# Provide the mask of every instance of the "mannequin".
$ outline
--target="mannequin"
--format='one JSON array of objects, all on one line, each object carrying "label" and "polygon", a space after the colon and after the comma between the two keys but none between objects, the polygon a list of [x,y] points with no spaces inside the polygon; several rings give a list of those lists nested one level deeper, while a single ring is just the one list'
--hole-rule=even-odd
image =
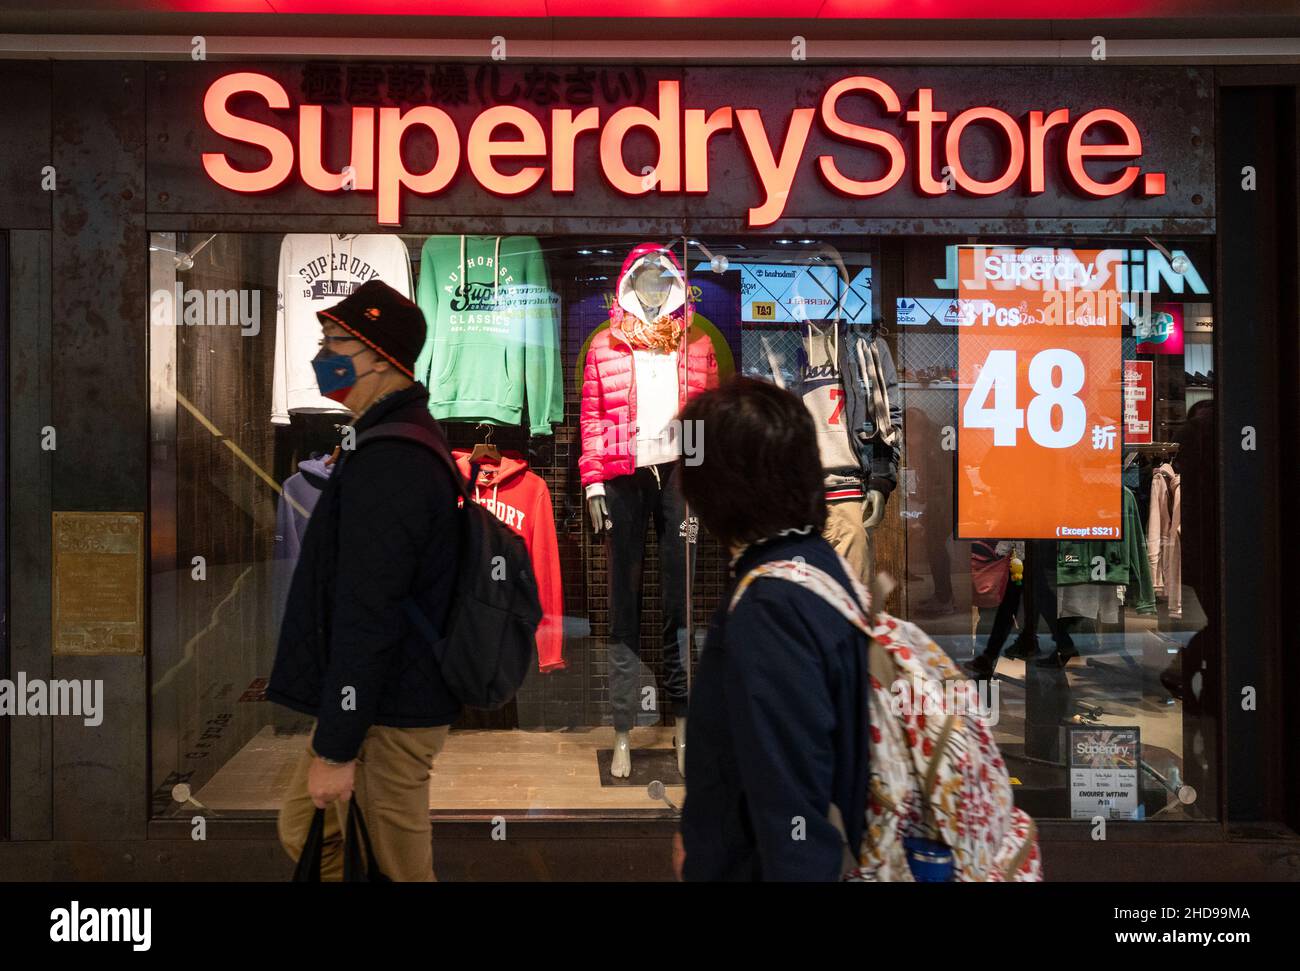
[{"label": "mannequin", "polygon": [[691,582],[688,567],[696,532],[677,487],[680,435],[673,419],[687,398],[717,384],[717,362],[708,338],[690,331],[691,308],[685,278],[670,250],[653,244],[641,244],[630,253],[621,271],[609,328],[594,337],[585,363],[582,396],[582,478],[593,529],[605,538],[609,560],[610,605],[609,686],[615,733],[611,775],[625,779],[631,772],[631,733],[638,701],[640,633],[639,602],[647,518],[654,524],[659,545],[660,589],[664,618],[664,691],[674,715],[674,744],[679,770],[684,772],[689,651],[685,608]]},{"label": "mannequin", "polygon": [[[872,532],[883,520],[889,497],[896,482],[902,419],[896,374],[888,347],[875,330],[846,326],[840,319],[837,306],[835,318],[829,321],[805,321],[797,368],[782,364],[771,340],[763,339],[772,378],[780,387],[786,387],[785,373],[798,375],[795,390],[813,415],[825,479],[828,519],[823,536],[868,584],[874,572]],[[842,288],[847,291],[848,273],[841,263]]]}]

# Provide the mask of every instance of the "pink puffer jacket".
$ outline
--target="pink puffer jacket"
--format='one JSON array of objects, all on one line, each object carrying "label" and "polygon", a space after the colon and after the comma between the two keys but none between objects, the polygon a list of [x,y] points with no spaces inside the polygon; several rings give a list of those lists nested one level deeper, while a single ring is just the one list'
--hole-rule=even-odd
[{"label": "pink puffer jacket", "polygon": [[[583,486],[634,473],[637,405],[633,349],[620,324],[621,317],[616,300],[610,326],[592,339],[585,362],[580,414],[581,452],[579,467]],[[687,323],[693,318],[693,307],[688,302],[674,312],[674,317],[683,321],[685,353],[678,352],[679,409],[691,398],[719,384],[718,359],[709,337]],[[639,259],[651,252],[663,253],[677,266],[671,251],[654,244],[640,244],[629,254],[619,278],[619,294],[623,291],[629,271]]]}]

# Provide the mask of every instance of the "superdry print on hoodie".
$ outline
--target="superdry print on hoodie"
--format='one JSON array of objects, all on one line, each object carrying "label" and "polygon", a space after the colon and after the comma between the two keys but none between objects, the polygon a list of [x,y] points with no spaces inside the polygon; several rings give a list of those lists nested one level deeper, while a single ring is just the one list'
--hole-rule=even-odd
[{"label": "superdry print on hoodie", "polygon": [[409,298],[412,291],[410,262],[405,243],[396,235],[377,234],[287,234],[281,244],[277,280],[277,323],[275,337],[271,422],[288,425],[290,412],[346,413],[339,403],[320,395],[311,361],[318,351],[321,329],[316,313],[339,302],[361,284],[377,278]]},{"label": "superdry print on hoodie", "polygon": [[523,456],[515,452],[503,452],[499,463],[479,462],[477,480],[473,479],[469,449],[455,449],[453,455],[462,473],[472,483],[474,499],[525,540],[537,581],[543,618],[536,635],[540,671],[547,672],[563,669],[563,600],[561,574],[552,502],[547,485],[541,477],[530,471]]},{"label": "superdry print on hoodie", "polygon": [[429,323],[426,343],[416,363],[416,378],[430,389],[430,411],[441,420],[486,422],[504,425],[520,425],[526,401],[530,435],[550,435],[552,425],[563,421],[563,391],[559,344],[558,300],[551,290],[543,256],[536,237],[462,236],[433,236],[422,247],[417,301]]}]

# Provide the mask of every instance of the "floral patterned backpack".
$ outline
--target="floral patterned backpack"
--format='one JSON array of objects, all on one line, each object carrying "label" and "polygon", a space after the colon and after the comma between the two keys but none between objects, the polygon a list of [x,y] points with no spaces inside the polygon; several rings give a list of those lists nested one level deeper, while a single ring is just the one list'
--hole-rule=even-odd
[{"label": "floral patterned backpack", "polygon": [[[918,626],[883,613],[870,614],[872,597],[844,563],[857,599],[830,575],[803,562],[785,560],[761,564],[741,579],[729,606],[733,611],[751,582],[766,576],[799,583],[828,602],[868,636],[870,680],[870,783],[863,840],[856,862],[847,851],[845,881],[914,881],[903,844],[906,837],[923,837],[946,844],[953,856],[953,880],[967,882],[1042,881],[1042,867],[1033,818],[1014,806],[1008,773],[994,740],[987,712],[980,709],[976,684],[963,676],[945,653]],[[835,806],[830,816],[843,833]]]}]

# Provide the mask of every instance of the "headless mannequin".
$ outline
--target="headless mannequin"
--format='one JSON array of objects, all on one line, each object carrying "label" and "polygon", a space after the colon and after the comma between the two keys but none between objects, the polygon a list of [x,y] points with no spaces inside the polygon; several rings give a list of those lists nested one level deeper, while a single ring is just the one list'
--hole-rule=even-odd
[{"label": "headless mannequin", "polygon": [[[871,532],[883,521],[888,496],[879,489],[865,488],[862,493],[861,521],[864,532],[865,552],[865,564],[864,575],[859,578],[865,583],[869,583],[874,572],[874,539]],[[836,342],[841,339],[849,340],[849,335],[840,333],[841,324],[838,313],[835,319],[820,327],[812,321],[806,321],[808,331],[804,339],[804,351],[808,361],[833,359],[838,367],[839,356],[835,349]],[[857,565],[856,559],[842,542],[832,539],[838,551]],[[839,378],[841,397],[847,375],[842,373]],[[774,365],[773,373],[779,377]],[[875,338],[874,330],[871,339]]]},{"label": "headless mannequin", "polygon": [[[656,262],[638,268],[633,278],[633,290],[642,309],[643,320],[655,320],[666,301],[672,284]],[[630,732],[616,731],[611,764],[611,777],[627,778],[631,772]],[[586,500],[594,530],[598,535],[612,526],[608,504],[604,495],[595,495]],[[685,772],[686,716],[675,716],[674,742],[679,772],[684,778]]]}]

